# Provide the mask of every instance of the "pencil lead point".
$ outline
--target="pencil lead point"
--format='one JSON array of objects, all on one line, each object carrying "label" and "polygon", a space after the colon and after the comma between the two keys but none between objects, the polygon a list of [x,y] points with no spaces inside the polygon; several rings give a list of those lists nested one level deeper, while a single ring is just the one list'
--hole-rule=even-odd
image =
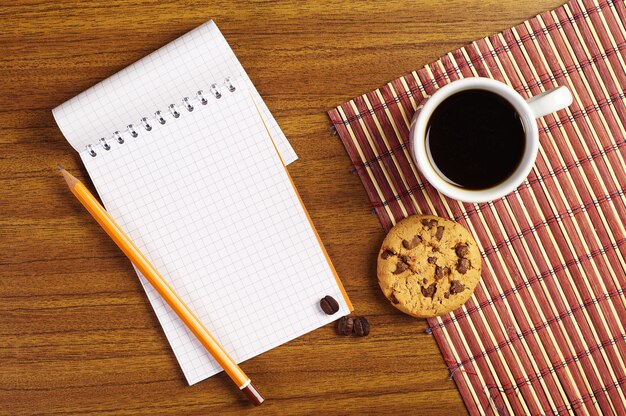
[{"label": "pencil lead point", "polygon": [[64,170],[63,166],[59,164],[58,163],[57,167],[59,171]]}]

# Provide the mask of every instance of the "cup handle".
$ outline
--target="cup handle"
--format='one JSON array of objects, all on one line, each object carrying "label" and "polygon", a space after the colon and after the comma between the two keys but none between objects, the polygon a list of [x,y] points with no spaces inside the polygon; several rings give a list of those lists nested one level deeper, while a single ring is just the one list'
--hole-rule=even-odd
[{"label": "cup handle", "polygon": [[569,89],[565,86],[561,86],[542,93],[536,96],[529,98],[527,101],[535,118],[539,118],[562,109],[572,104],[573,98]]}]

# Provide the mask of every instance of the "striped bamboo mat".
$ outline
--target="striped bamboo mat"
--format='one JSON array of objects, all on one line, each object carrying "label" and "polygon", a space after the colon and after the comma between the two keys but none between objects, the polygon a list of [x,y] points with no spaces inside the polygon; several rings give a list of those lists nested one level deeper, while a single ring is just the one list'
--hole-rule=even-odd
[{"label": "striped bamboo mat", "polygon": [[[625,100],[626,78],[626,8],[623,1],[574,0],[553,11],[544,13],[502,33],[475,42],[449,54],[422,69],[398,79],[377,90],[354,99],[328,113],[385,229],[389,229],[396,221],[414,213],[433,213],[459,221],[477,237],[484,261],[482,280],[470,301],[455,312],[428,322],[471,414],[626,414],[626,277],[626,229],[626,162]],[[423,97],[455,79],[475,76],[492,77],[513,86],[524,98],[561,85],[568,85],[576,100],[571,107],[538,120],[541,145],[536,165],[525,183],[505,198],[487,204],[464,204],[442,196],[423,180],[406,150],[409,125],[416,106]]]}]

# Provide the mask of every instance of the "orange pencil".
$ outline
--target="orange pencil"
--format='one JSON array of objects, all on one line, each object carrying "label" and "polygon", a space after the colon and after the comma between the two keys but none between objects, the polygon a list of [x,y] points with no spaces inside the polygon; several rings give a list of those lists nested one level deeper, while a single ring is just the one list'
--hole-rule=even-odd
[{"label": "orange pencil", "polygon": [[178,296],[165,280],[97,200],[83,184],[59,165],[58,167],[72,192],[104,230],[168,304],[220,365],[228,375],[244,394],[256,407],[265,401],[263,397],[253,385],[250,379],[230,356],[226,352],[188,307]]}]

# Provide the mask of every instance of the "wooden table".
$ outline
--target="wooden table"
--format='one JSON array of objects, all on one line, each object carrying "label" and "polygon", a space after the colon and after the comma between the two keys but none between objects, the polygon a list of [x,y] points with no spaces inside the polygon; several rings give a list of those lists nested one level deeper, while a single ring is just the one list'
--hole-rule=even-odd
[{"label": "wooden table", "polygon": [[254,413],[329,414],[356,412],[423,414],[458,414],[466,411],[433,338],[424,333],[426,322],[405,316],[390,306],[376,286],[375,255],[384,235],[356,175],[350,174],[350,164],[339,139],[330,135],[326,109],[371,90],[470,41],[494,33],[559,4],[562,0],[519,1],[515,0],[389,1],[382,2],[294,1],[278,2],[196,1],[183,3],[142,1],[70,2],[15,1],[0,8],[0,409],[0,414],[219,414],[252,410],[223,374],[188,388],[131,265],[72,197],[54,167],[59,162],[88,182],[79,158],[56,127],[50,109],[212,17],[216,21],[301,158],[289,169],[358,313],[369,317],[373,333],[365,339],[338,337],[330,325],[248,361],[243,366],[269,400]]}]

